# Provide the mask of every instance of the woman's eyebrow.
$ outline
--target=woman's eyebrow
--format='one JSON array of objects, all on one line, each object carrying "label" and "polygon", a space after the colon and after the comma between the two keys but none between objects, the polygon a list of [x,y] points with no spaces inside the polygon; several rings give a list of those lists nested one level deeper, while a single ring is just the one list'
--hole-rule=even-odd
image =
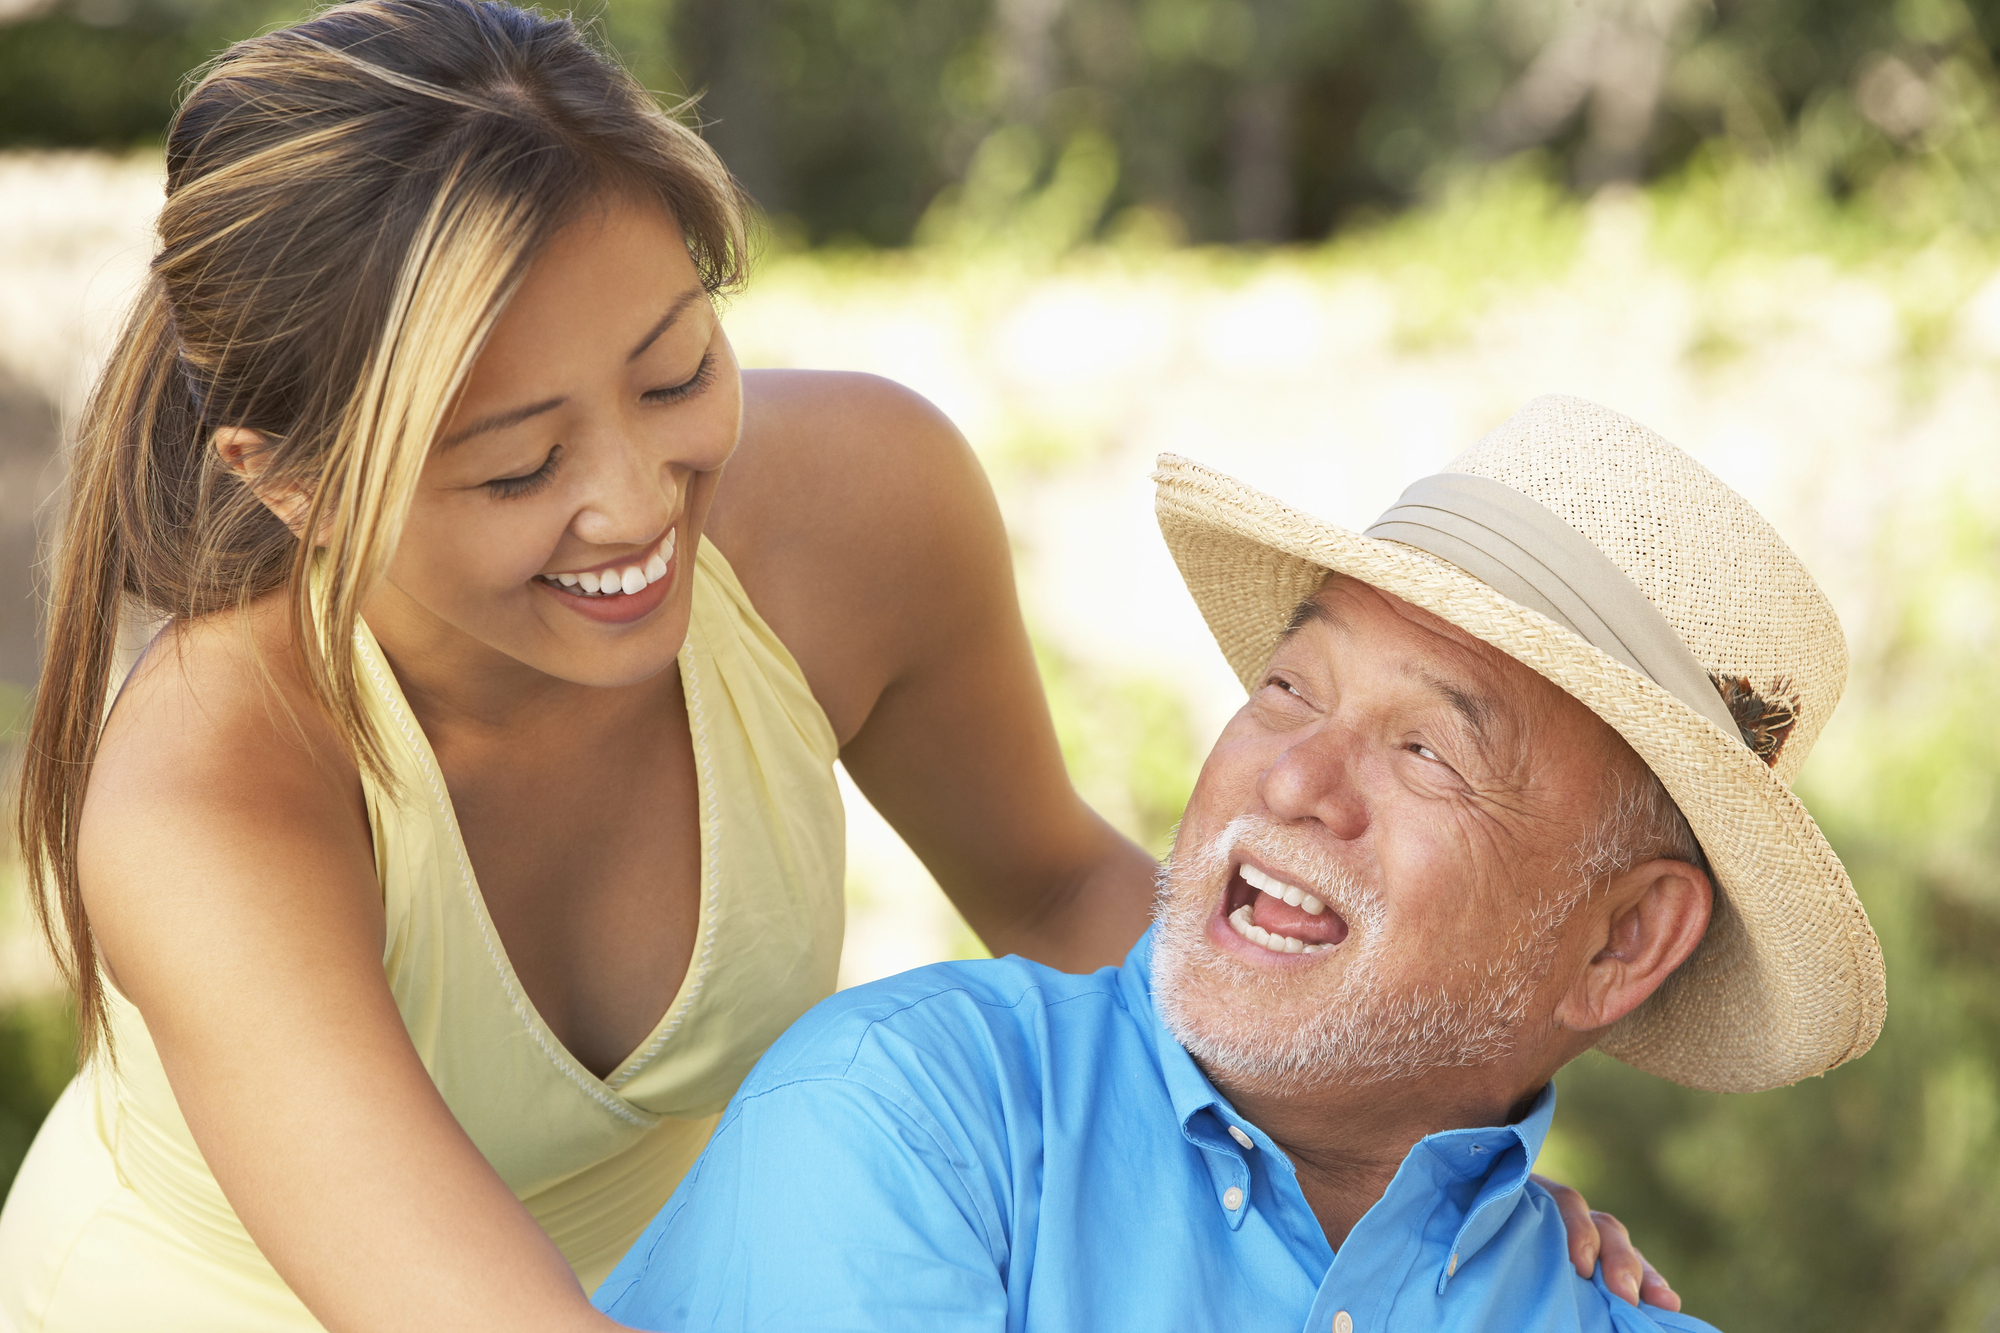
[{"label": "woman's eyebrow", "polygon": [[628,362],[638,359],[665,332],[670,328],[693,303],[704,298],[706,294],[702,288],[697,287],[680,294],[662,317],[628,355]]},{"label": "woman's eyebrow", "polygon": [[554,398],[537,403],[496,413],[480,419],[441,440],[437,446],[439,452],[449,449],[478,434],[511,426],[561,406],[567,398]]}]

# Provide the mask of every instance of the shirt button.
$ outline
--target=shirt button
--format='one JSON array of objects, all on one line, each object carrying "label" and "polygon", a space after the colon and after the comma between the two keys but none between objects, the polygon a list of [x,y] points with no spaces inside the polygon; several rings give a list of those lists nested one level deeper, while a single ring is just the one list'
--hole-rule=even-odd
[{"label": "shirt button", "polygon": [[1351,1316],[1343,1309],[1335,1315],[1332,1325],[1332,1333],[1353,1333],[1354,1322]]},{"label": "shirt button", "polygon": [[1223,1202],[1226,1209],[1233,1212],[1240,1208],[1243,1202],[1243,1193],[1240,1188],[1232,1186],[1226,1190],[1223,1196]]},{"label": "shirt button", "polygon": [[1246,1149],[1254,1149],[1254,1143],[1248,1134],[1238,1126],[1232,1125],[1228,1127],[1228,1134],[1242,1147]]}]

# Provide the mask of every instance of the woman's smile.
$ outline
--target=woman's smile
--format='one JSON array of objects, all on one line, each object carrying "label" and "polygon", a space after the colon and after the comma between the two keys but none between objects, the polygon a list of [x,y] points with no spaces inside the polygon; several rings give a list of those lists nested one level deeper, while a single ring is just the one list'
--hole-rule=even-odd
[{"label": "woman's smile", "polygon": [[649,551],[607,562],[586,569],[537,575],[532,581],[559,599],[561,604],[599,623],[629,623],[644,617],[663,604],[674,583],[672,576],[677,570],[677,528],[670,526]]}]

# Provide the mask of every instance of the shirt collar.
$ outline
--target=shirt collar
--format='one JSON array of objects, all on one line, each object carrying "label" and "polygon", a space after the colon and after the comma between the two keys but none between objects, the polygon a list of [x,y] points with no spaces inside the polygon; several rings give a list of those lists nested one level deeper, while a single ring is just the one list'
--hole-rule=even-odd
[{"label": "shirt collar", "polygon": [[1525,1196],[1528,1180],[1552,1122],[1556,1098],[1553,1082],[1539,1093],[1527,1114],[1515,1124],[1444,1131],[1421,1139],[1405,1162],[1406,1167],[1420,1154],[1428,1154],[1459,1180],[1477,1184],[1477,1191],[1458,1229],[1437,1283],[1441,1294],[1449,1282],[1501,1229]]},{"label": "shirt collar", "polygon": [[1148,930],[1129,952],[1122,970],[1121,985],[1126,989],[1128,1006],[1149,1031],[1174,1111],[1184,1128],[1202,1110],[1227,1108],[1226,1102],[1166,1025],[1153,1000],[1151,969],[1153,946],[1158,929],[1157,925]]},{"label": "shirt collar", "polygon": [[[1514,1124],[1443,1131],[1421,1139],[1411,1150],[1390,1189],[1397,1190],[1418,1158],[1431,1158],[1457,1180],[1479,1184],[1438,1277],[1438,1292],[1496,1235],[1525,1196],[1527,1181],[1553,1121],[1556,1093],[1552,1083],[1543,1088],[1524,1117]],[[1128,1008],[1152,1034],[1161,1073],[1183,1133],[1200,1146],[1213,1146],[1197,1127],[1197,1116],[1211,1111],[1226,1124],[1244,1127],[1262,1148],[1276,1149],[1261,1130],[1240,1118],[1168,1028],[1153,1001],[1151,967],[1157,925],[1142,936],[1127,956],[1120,979]]]}]

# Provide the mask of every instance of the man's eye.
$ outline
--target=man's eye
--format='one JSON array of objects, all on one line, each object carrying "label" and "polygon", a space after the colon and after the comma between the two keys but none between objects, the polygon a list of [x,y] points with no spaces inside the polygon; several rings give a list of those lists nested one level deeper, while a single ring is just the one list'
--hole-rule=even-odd
[{"label": "man's eye", "polygon": [[540,467],[530,473],[490,480],[483,485],[490,493],[499,498],[514,498],[531,494],[543,488],[553,477],[561,451],[560,446],[555,446]]},{"label": "man's eye", "polygon": [[1303,699],[1303,696],[1298,689],[1282,677],[1274,675],[1266,678],[1263,683],[1266,688],[1278,688],[1294,697]]},{"label": "man's eye", "polygon": [[1412,742],[1405,748],[1422,758],[1435,762],[1443,762],[1438,754],[1429,747],[1419,742]]}]

